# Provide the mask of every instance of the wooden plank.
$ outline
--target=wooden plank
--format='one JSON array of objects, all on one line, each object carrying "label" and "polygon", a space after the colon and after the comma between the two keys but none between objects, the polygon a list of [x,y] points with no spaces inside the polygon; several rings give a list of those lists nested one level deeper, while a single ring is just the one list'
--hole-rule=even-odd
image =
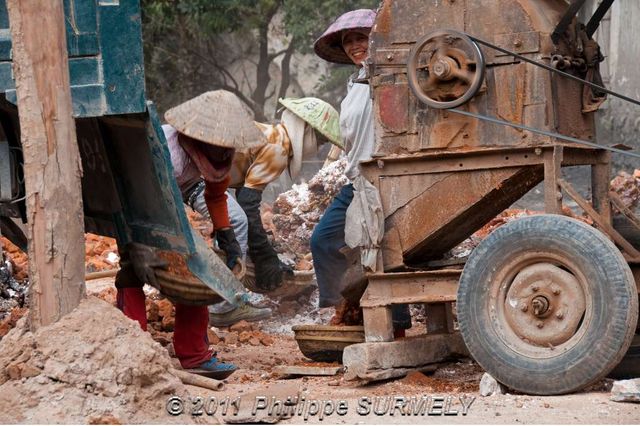
[{"label": "wooden plank", "polygon": [[561,179],[558,182],[564,191],[591,217],[601,230],[611,237],[615,243],[619,245],[631,258],[638,259],[640,258],[640,252],[633,247],[629,242],[612,227],[610,223],[597,213],[593,207],[567,182]]},{"label": "wooden plank", "polygon": [[74,309],[86,295],[84,280],[84,225],[81,191],[81,162],[72,112],[65,30],[65,20],[62,0],[7,0],[7,5],[12,41],[13,68],[15,72],[16,90],[24,164],[29,244],[30,311],[29,322],[32,329],[51,324]]},{"label": "wooden plank", "polygon": [[336,375],[342,371],[344,367],[340,366],[323,367],[317,366],[296,366],[280,365],[273,368],[273,372],[279,375],[288,376],[332,376]]}]

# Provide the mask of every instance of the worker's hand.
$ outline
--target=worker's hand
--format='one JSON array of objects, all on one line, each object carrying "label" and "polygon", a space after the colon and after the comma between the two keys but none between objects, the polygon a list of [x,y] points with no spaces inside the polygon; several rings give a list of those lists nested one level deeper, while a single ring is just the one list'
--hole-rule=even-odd
[{"label": "worker's hand", "polygon": [[283,283],[283,275],[285,266],[277,257],[255,256],[255,267],[256,287],[265,292],[273,291],[279,288]]},{"label": "worker's hand", "polygon": [[238,263],[242,261],[242,252],[239,244],[236,238],[233,228],[226,228],[222,229],[215,230],[215,237],[218,243],[218,247],[226,253],[226,264],[229,269],[234,270],[234,268]]},{"label": "worker's hand", "polygon": [[280,269],[281,269],[283,273],[283,277],[292,278],[294,275],[294,270],[292,267],[281,262],[280,263]]},{"label": "worker's hand", "polygon": [[142,282],[157,287],[157,285],[154,268],[159,268],[166,269],[168,263],[157,256],[154,248],[138,243],[128,243],[125,247],[123,256],[120,263],[122,268],[132,268],[136,277]]}]

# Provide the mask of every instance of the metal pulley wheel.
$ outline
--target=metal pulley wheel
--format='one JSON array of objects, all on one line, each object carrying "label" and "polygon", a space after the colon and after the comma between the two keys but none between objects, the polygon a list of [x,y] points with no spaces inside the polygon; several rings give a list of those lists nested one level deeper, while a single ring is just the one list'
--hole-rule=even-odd
[{"label": "metal pulley wheel", "polygon": [[407,75],[410,87],[415,96],[422,102],[433,108],[440,109],[455,108],[467,102],[475,96],[481,87],[484,79],[485,65],[484,57],[478,45],[465,34],[454,30],[439,30],[429,33],[417,41],[410,53],[407,68]]}]

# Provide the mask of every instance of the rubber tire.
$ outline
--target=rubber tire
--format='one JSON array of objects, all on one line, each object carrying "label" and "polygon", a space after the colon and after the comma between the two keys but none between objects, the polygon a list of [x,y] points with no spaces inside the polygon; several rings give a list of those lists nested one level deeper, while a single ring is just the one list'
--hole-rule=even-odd
[{"label": "rubber tire", "polygon": [[627,379],[640,378],[640,334],[636,334],[627,352],[622,360],[612,371],[608,376],[608,377],[616,379]]},{"label": "rubber tire", "polygon": [[[516,220],[497,229],[474,250],[465,266],[460,281],[457,298],[458,318],[461,334],[472,356],[481,366],[501,383],[520,392],[543,395],[565,394],[579,390],[605,377],[621,360],[629,347],[635,331],[638,315],[638,296],[631,270],[619,251],[608,238],[594,228],[574,219],[556,215],[537,215]],[[493,278],[502,266],[522,253],[561,253],[573,262],[588,279],[585,297],[590,297],[592,320],[580,327],[585,333],[565,351],[553,357],[537,357],[521,355],[504,341],[496,331],[489,312],[489,291]]]}]

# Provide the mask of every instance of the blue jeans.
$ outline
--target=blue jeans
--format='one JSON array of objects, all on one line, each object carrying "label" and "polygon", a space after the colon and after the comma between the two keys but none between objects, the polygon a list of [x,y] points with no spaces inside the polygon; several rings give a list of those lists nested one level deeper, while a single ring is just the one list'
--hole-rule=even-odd
[{"label": "blue jeans", "polygon": [[[342,302],[343,298],[341,294],[342,273],[347,269],[348,264],[346,259],[340,251],[341,248],[346,246],[345,239],[345,230],[346,212],[353,198],[353,184],[343,186],[325,212],[320,221],[314,229],[310,242],[315,272],[319,290],[319,307],[337,306]],[[396,328],[411,328],[411,322],[408,305],[393,305],[392,310],[393,321]]]}]

